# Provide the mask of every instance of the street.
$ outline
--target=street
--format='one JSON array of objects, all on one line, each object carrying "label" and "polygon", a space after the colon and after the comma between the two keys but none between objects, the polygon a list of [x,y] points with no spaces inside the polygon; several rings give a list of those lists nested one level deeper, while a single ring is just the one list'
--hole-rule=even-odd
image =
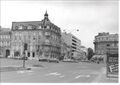
[{"label": "street", "polygon": [[[105,64],[100,64],[84,62],[75,63],[65,62],[56,63],[40,62],[36,60],[27,60],[26,63],[26,67],[30,67],[32,69],[30,70],[23,70],[13,71],[1,72],[1,82],[4,83],[37,83],[95,83],[97,82],[102,83],[106,82],[112,83],[116,83],[118,82],[118,78],[106,78],[106,71]],[[4,59],[0,59],[1,63],[1,68],[4,67],[21,67],[22,65],[22,60]]]}]

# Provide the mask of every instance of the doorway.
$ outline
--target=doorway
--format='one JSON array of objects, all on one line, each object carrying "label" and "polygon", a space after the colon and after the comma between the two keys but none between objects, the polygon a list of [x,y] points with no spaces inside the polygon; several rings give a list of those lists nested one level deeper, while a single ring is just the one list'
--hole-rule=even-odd
[{"label": "doorway", "polygon": [[5,57],[8,58],[9,55],[10,57],[10,49],[9,51],[7,48]]},{"label": "doorway", "polygon": [[33,57],[35,57],[35,52],[33,52]]}]

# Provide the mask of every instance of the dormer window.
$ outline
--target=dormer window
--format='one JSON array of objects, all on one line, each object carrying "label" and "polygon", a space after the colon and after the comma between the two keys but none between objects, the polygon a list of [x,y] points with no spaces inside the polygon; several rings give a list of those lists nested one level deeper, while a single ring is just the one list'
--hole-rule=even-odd
[{"label": "dormer window", "polygon": [[32,25],[31,27],[29,24],[28,29],[32,29]]},{"label": "dormer window", "polygon": [[47,26],[47,30],[48,29],[51,27]]},{"label": "dormer window", "polygon": [[20,26],[19,25],[18,29],[22,29],[24,27]]},{"label": "dormer window", "polygon": [[42,29],[42,28],[41,24],[38,28],[38,29]]},{"label": "dormer window", "polygon": [[16,26],[15,28],[17,31],[18,27],[18,26]]}]

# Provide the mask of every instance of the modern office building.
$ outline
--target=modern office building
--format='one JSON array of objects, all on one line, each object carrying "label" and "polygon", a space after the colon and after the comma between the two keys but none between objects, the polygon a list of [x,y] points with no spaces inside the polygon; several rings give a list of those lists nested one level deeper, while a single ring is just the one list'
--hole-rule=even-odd
[{"label": "modern office building", "polygon": [[62,56],[65,60],[65,58],[70,58],[71,57],[71,53],[72,51],[71,46],[67,45],[61,36],[61,58]]},{"label": "modern office building", "polygon": [[78,58],[82,57],[81,52],[82,52],[80,46],[81,48],[81,40],[80,40],[70,33],[63,32],[62,34],[61,34],[64,41],[67,45],[71,47],[71,57]]},{"label": "modern office building", "polygon": [[11,40],[11,32],[9,28],[0,28],[0,57],[2,57],[6,58],[10,56],[10,52],[11,44],[10,46],[11,42],[10,44]]},{"label": "modern office building", "polygon": [[60,56],[61,50],[61,31],[59,27],[55,25],[50,21],[48,17],[48,13],[46,12],[44,16],[44,19],[41,21],[35,21],[19,22],[13,22],[12,24],[12,28],[11,45],[11,57],[21,57],[23,55],[24,49],[25,44],[27,48],[27,50],[25,53],[26,55],[29,59],[37,59],[41,57],[48,58],[58,58]]}]

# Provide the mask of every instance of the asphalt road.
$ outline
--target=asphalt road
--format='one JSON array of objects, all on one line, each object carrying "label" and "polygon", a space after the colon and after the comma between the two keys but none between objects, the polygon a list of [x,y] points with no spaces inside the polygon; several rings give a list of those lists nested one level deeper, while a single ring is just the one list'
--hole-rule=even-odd
[{"label": "asphalt road", "polygon": [[[87,62],[71,63],[67,62],[53,63],[41,62],[33,60],[28,60],[30,61],[26,61],[26,67],[30,67],[32,69],[30,70],[23,70],[15,71],[1,72],[1,82],[4,83],[22,83],[94,83],[98,82],[102,83],[106,82],[113,83],[118,82],[118,79],[113,78],[115,79],[106,78],[106,69],[105,64],[85,63]],[[1,67],[18,67],[22,66],[22,61],[20,60],[5,59],[1,59]]]}]

